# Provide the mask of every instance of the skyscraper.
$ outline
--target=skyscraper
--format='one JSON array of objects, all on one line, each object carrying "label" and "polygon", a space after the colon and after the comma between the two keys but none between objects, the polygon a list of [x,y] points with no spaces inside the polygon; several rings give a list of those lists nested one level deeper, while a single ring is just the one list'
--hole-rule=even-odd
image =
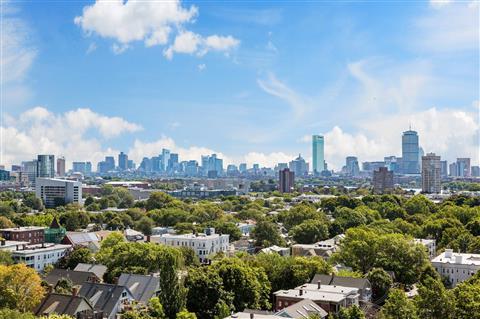
[{"label": "skyscraper", "polygon": [[447,177],[448,175],[448,164],[446,160],[442,160],[441,162],[440,160],[441,173],[441,177]]},{"label": "skyscraper", "polygon": [[388,168],[384,167],[379,167],[378,170],[374,170],[373,175],[373,187],[374,193],[381,194],[393,190],[394,185],[393,182],[393,171],[389,171]]},{"label": "skyscraper", "polygon": [[419,140],[418,135],[416,131],[409,130],[404,132],[403,131],[402,140],[402,164],[403,166],[402,173],[407,174],[420,174],[420,166],[419,161],[420,157]]},{"label": "skyscraper", "polygon": [[471,173],[470,162],[470,158],[457,158],[457,172],[456,176],[461,177],[470,177]]},{"label": "skyscraper", "polygon": [[55,174],[55,168],[54,170],[55,160],[54,155],[38,155],[37,158],[37,166],[36,177],[49,178],[54,178]]},{"label": "skyscraper", "polygon": [[63,157],[58,157],[56,163],[57,164],[56,171],[57,176],[63,177],[64,175],[65,177],[65,170],[66,172],[65,165],[65,158]]},{"label": "skyscraper", "polygon": [[128,169],[128,155],[122,152],[118,155],[118,167],[120,171],[124,171]]},{"label": "skyscraper", "polygon": [[279,186],[278,188],[281,193],[291,193],[294,189],[294,185],[295,173],[291,171],[287,168],[284,169],[279,171]]},{"label": "skyscraper", "polygon": [[354,156],[349,156],[347,157],[346,158],[346,167],[345,165],[346,170],[345,172],[347,176],[352,176],[354,177],[359,175],[359,169],[358,158]]},{"label": "skyscraper", "polygon": [[314,174],[319,174],[325,170],[325,168],[324,161],[325,163],[324,154],[324,137],[320,135],[312,135],[312,158],[313,162],[312,165],[312,169]]},{"label": "skyscraper", "polygon": [[434,153],[428,153],[427,155],[422,157],[422,191],[425,193],[441,193],[441,173],[440,156],[436,156]]},{"label": "skyscraper", "polygon": [[162,158],[161,165],[161,170],[162,172],[166,172],[167,170],[168,164],[170,160],[170,150],[166,149],[162,149],[161,160]]},{"label": "skyscraper", "polygon": [[289,169],[295,173],[295,176],[303,176],[308,175],[308,165],[304,159],[302,158],[300,154],[299,155],[296,159],[295,159],[289,163]]}]

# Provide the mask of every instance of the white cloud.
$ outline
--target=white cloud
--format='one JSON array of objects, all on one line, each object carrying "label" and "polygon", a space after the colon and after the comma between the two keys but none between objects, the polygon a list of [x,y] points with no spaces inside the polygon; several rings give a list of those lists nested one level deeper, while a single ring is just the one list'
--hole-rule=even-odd
[{"label": "white cloud", "polygon": [[110,117],[96,113],[87,108],[81,108],[60,114],[55,114],[42,107],[35,107],[24,112],[17,117],[7,117],[3,128],[4,138],[4,159],[2,164],[12,165],[31,158],[40,153],[49,153],[57,155],[67,155],[69,161],[76,160],[91,160],[95,162],[100,161],[106,154],[116,154],[114,150],[102,146],[101,140],[115,137],[121,134],[135,132],[143,128],[118,117]]},{"label": "white cloud", "polygon": [[205,37],[187,30],[186,25],[193,22],[198,15],[198,10],[196,6],[184,7],[179,0],[166,1],[98,0],[92,5],[84,7],[82,15],[75,17],[74,23],[81,27],[87,35],[96,34],[105,38],[110,38],[117,42],[113,44],[112,49],[115,54],[120,54],[130,47],[133,42],[142,41],[146,47],[163,46],[168,44],[171,34],[178,32],[173,43],[163,51],[168,60],[172,58],[174,53],[180,53],[204,55],[209,51],[220,51],[227,52],[239,45],[239,41],[231,36],[210,35]]},{"label": "white cloud", "polygon": [[93,52],[97,49],[97,46],[95,42],[92,42],[87,49],[86,52],[87,55]]},{"label": "white cloud", "polygon": [[199,71],[204,71],[206,68],[206,64],[200,64],[197,66]]},{"label": "white cloud", "polygon": [[273,167],[279,163],[288,163],[296,157],[294,155],[288,154],[281,152],[274,152],[266,154],[261,152],[250,152],[242,157],[241,162],[247,163],[248,166],[252,166],[254,164],[258,164],[262,167]]}]

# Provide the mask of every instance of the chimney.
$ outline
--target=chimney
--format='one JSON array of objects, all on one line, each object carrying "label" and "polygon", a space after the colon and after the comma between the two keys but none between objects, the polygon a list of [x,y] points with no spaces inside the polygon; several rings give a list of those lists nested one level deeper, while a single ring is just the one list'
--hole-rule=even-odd
[{"label": "chimney", "polygon": [[78,295],[78,286],[77,288],[76,286],[72,288],[72,296],[75,297]]},{"label": "chimney", "polygon": [[451,249],[445,249],[445,257],[447,258],[451,258],[453,253],[453,250]]},{"label": "chimney", "polygon": [[250,319],[254,319],[254,313],[250,313]]},{"label": "chimney", "polygon": [[318,280],[317,283],[318,289],[321,289],[321,280]]},{"label": "chimney", "polygon": [[299,292],[299,296],[302,296],[303,294],[303,289],[300,289]]}]

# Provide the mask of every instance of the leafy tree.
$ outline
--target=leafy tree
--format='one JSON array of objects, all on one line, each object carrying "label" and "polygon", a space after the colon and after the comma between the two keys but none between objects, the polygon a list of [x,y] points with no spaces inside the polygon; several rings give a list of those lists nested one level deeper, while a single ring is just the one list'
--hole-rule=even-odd
[{"label": "leafy tree", "polygon": [[195,313],[189,312],[186,310],[185,310],[178,312],[176,315],[176,319],[197,319],[197,315],[196,317]]},{"label": "leafy tree", "polygon": [[423,195],[416,195],[408,199],[405,203],[405,210],[406,210],[408,214],[412,215],[417,214],[429,215],[431,213],[435,212],[436,209],[434,203],[432,202],[427,198]]},{"label": "leafy tree", "polygon": [[372,288],[373,300],[377,299],[380,297],[384,296],[384,294],[388,292],[393,283],[393,279],[386,271],[381,268],[373,268],[368,272],[367,277],[371,284]]},{"label": "leafy tree", "polygon": [[190,247],[183,246],[179,247],[179,249],[182,254],[184,262],[184,265],[188,267],[193,266],[199,266],[200,264],[199,259],[196,254],[194,250]]},{"label": "leafy tree", "polygon": [[376,261],[377,250],[377,239],[378,235],[374,232],[358,228],[347,230],[346,236],[340,243],[341,251],[336,257],[342,262],[356,270],[358,270],[364,273],[368,272],[374,265]]},{"label": "leafy tree", "polygon": [[34,269],[28,267],[24,264],[16,264],[10,266],[0,265],[0,307],[5,307],[19,310],[25,312],[34,309],[43,297],[44,293],[40,278]]},{"label": "leafy tree", "polygon": [[428,277],[418,288],[418,294],[415,298],[415,302],[417,309],[418,316],[423,319],[435,319],[439,318],[446,319],[452,318],[452,310],[454,306],[451,293],[445,289],[441,281]]},{"label": "leafy tree", "polygon": [[282,212],[279,217],[281,221],[283,221],[285,227],[289,230],[293,227],[302,223],[307,220],[316,219],[320,219],[324,218],[323,213],[317,212],[315,208],[312,206],[304,204],[299,204],[299,205],[292,207],[290,210]]},{"label": "leafy tree", "polygon": [[177,203],[178,201],[173,197],[163,192],[154,192],[152,193],[151,193],[147,201],[146,202],[146,207],[147,211],[153,210],[155,209],[170,208],[174,207],[178,205]]},{"label": "leafy tree", "polygon": [[239,240],[242,236],[242,233],[235,223],[233,222],[218,221],[218,222],[213,223],[213,227],[215,227],[216,232],[219,233],[224,234],[228,234],[229,236],[229,241],[231,242]]},{"label": "leafy tree", "polygon": [[10,251],[4,250],[0,250],[0,265],[12,265],[13,263],[12,255]]},{"label": "leafy tree", "polygon": [[69,269],[73,269],[80,263],[94,263],[93,253],[86,247],[79,247],[74,247],[73,251],[61,258],[58,263],[58,268]]},{"label": "leafy tree", "polygon": [[148,303],[148,307],[149,315],[154,318],[158,319],[162,319],[165,318],[165,315],[163,307],[158,297],[154,297],[150,299]]},{"label": "leafy tree", "polygon": [[0,216],[0,228],[10,228],[15,227],[15,225],[11,220],[4,216]]},{"label": "leafy tree", "polygon": [[42,201],[34,195],[33,194],[28,196],[23,200],[23,204],[28,207],[35,210],[42,211],[44,208]]},{"label": "leafy tree", "polygon": [[364,313],[358,306],[354,305],[352,306],[347,308],[343,307],[341,308],[336,317],[338,319],[364,319],[366,318]]},{"label": "leafy tree", "polygon": [[480,273],[478,273],[473,277],[469,280],[464,282],[456,286],[453,290],[453,294],[455,302],[454,315],[455,319],[480,319]]},{"label": "leafy tree", "polygon": [[255,240],[257,246],[261,246],[266,247],[273,245],[284,246],[285,242],[281,236],[276,224],[266,221],[259,221],[252,232],[252,236]]},{"label": "leafy tree", "polygon": [[290,234],[297,243],[304,244],[309,244],[317,242],[328,238],[328,227],[323,221],[317,220],[307,220],[294,227],[290,230]]},{"label": "leafy tree", "polygon": [[390,289],[388,297],[384,305],[381,310],[380,314],[380,318],[385,319],[418,319],[415,304],[407,298],[405,292],[399,289]]},{"label": "leafy tree", "polygon": [[142,233],[146,236],[151,236],[152,234],[152,229],[154,226],[154,221],[150,218],[146,216],[143,216],[136,224],[136,229]]},{"label": "leafy tree", "polygon": [[67,278],[60,278],[57,283],[55,287],[55,292],[63,294],[70,294],[72,290],[73,286],[73,284],[71,280]]},{"label": "leafy tree", "polygon": [[85,228],[90,222],[90,218],[88,214],[86,212],[82,211],[70,211],[60,216],[59,222],[69,231],[74,231],[81,228]]},{"label": "leafy tree", "polygon": [[20,312],[20,311],[16,309],[2,308],[4,309],[0,309],[0,319],[36,319],[36,318],[32,313],[28,313]]}]

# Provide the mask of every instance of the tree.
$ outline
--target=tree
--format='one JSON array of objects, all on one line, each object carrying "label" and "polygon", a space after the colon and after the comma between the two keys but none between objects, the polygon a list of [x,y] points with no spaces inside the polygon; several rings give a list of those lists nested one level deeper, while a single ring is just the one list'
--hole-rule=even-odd
[{"label": "tree", "polygon": [[385,295],[393,284],[393,279],[384,269],[380,268],[373,268],[367,273],[367,278],[370,282],[372,287],[373,299],[375,300]]},{"label": "tree", "polygon": [[453,293],[455,301],[454,316],[455,319],[480,319],[480,273],[478,273],[473,277],[469,280],[464,282],[458,285],[453,289]]},{"label": "tree", "polygon": [[71,280],[67,278],[60,278],[57,283],[55,287],[55,292],[63,294],[70,294],[72,290],[73,286],[73,284]]},{"label": "tree", "polygon": [[4,250],[0,250],[0,265],[12,265],[13,263],[12,255],[10,251]]},{"label": "tree", "polygon": [[4,309],[0,309],[0,319],[36,319],[36,318],[33,314],[29,313],[23,313],[18,310],[14,309],[2,308]]},{"label": "tree", "polygon": [[195,313],[189,312],[187,310],[183,310],[176,314],[176,319],[197,319],[197,315],[196,317]]},{"label": "tree", "polygon": [[252,232],[252,236],[256,241],[256,245],[259,246],[268,247],[272,245],[276,245],[281,246],[285,245],[285,241],[283,239],[280,235],[277,225],[271,222],[265,221],[259,221]]},{"label": "tree", "polygon": [[148,303],[148,307],[149,315],[154,318],[158,319],[162,319],[165,318],[165,315],[163,307],[158,297],[154,297],[150,299]]},{"label": "tree", "polygon": [[182,267],[182,256],[179,250],[165,246],[158,246],[163,248],[158,251],[157,263],[160,276],[159,293],[158,295],[160,302],[164,308],[165,314],[167,317],[173,319],[180,310],[184,308],[186,292],[182,282],[180,280],[178,274],[179,269]]},{"label": "tree", "polygon": [[293,227],[300,224],[306,220],[317,219],[325,219],[324,214],[316,211],[316,209],[312,206],[304,204],[300,204],[293,207],[289,210],[281,213],[279,217],[281,221],[283,221],[285,227],[289,230]]},{"label": "tree", "polygon": [[0,307],[5,307],[19,310],[25,312],[34,309],[43,297],[44,293],[40,278],[34,269],[28,267],[24,264],[16,264],[10,266],[0,265]]},{"label": "tree", "polygon": [[452,296],[450,292],[446,290],[441,281],[429,277],[423,281],[423,282],[418,288],[418,294],[415,298],[415,303],[417,308],[418,316],[423,319],[435,319],[439,318],[446,319],[452,318],[452,309],[454,308],[454,304],[452,301]]},{"label": "tree", "polygon": [[323,221],[317,220],[307,220],[294,227],[290,230],[290,234],[297,243],[304,244],[311,244],[328,238],[328,227]]},{"label": "tree", "polygon": [[163,192],[154,192],[152,193],[151,193],[147,201],[146,202],[146,207],[147,211],[149,211],[155,209],[159,209],[171,207],[175,207],[176,206],[176,202],[175,198]]},{"label": "tree", "polygon": [[358,306],[354,305],[353,306],[346,308],[344,307],[340,308],[340,310],[336,316],[337,319],[365,319],[365,314]]},{"label": "tree", "polygon": [[6,228],[10,228],[15,227],[15,225],[11,220],[4,216],[0,216],[0,229]]},{"label": "tree", "polygon": [[69,269],[73,269],[80,263],[93,263],[94,261],[93,255],[91,251],[87,247],[83,247],[79,246],[74,248],[71,252],[60,259],[58,263],[58,268]]},{"label": "tree", "polygon": [[135,228],[146,236],[151,236],[152,234],[152,228],[154,227],[154,223],[152,219],[146,216],[143,216],[137,223]]},{"label": "tree", "polygon": [[390,289],[388,297],[384,305],[381,310],[380,314],[380,318],[385,319],[418,319],[419,317],[417,316],[415,304],[408,299],[404,291],[399,289]]},{"label": "tree", "polygon": [[217,233],[226,234],[230,235],[229,236],[229,241],[232,242],[238,240],[242,237],[242,233],[235,223],[233,222],[217,221],[219,222],[214,222],[213,225],[214,226]]}]

